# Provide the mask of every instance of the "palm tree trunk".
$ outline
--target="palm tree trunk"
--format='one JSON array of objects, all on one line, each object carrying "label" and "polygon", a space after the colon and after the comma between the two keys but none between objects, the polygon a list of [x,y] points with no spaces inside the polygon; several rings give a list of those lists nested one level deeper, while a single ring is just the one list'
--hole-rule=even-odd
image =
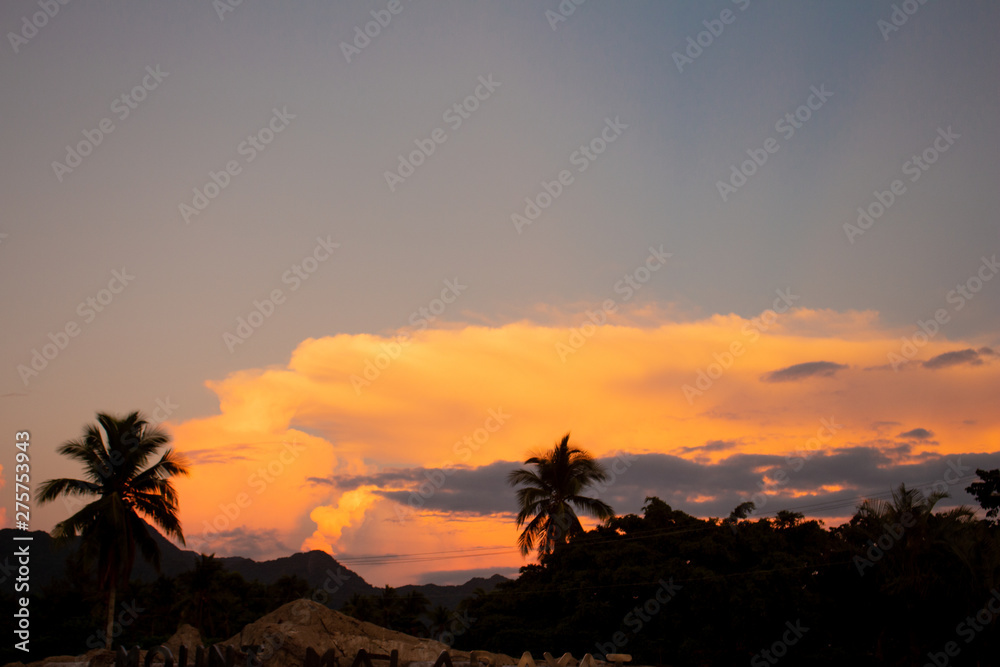
[{"label": "palm tree trunk", "polygon": [[110,650],[112,646],[112,634],[114,618],[114,613],[116,598],[116,581],[115,577],[111,577],[110,582],[110,587],[108,595],[108,610],[106,628],[106,649]]}]

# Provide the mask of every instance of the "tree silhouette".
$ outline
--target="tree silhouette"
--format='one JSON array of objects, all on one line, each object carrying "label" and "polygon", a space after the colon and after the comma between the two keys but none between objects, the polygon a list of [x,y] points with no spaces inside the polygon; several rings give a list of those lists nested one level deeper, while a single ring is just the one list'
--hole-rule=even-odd
[{"label": "tree silhouette", "polygon": [[81,554],[97,560],[99,588],[107,587],[108,606],[106,632],[106,648],[111,648],[116,593],[118,586],[128,581],[134,563],[136,546],[146,560],[159,568],[159,548],[142,517],[147,518],[169,535],[184,543],[183,532],[177,514],[177,495],[169,477],[188,474],[187,462],[169,449],[152,465],[144,469],[147,463],[170,439],[165,432],[150,425],[137,411],[122,418],[103,413],[97,415],[98,424],[87,425],[80,439],[68,441],[59,447],[58,453],[83,463],[85,479],[60,478],[46,481],[40,486],[37,498],[41,505],[63,496],[97,497],[93,501],[55,526],[52,536],[61,540],[78,536],[82,538]]},{"label": "tree silhouette", "polygon": [[421,623],[421,617],[425,615],[431,602],[423,592],[416,590],[412,590],[401,599],[401,619],[400,626],[409,634],[414,635],[425,630],[425,626]]},{"label": "tree silhouette", "polygon": [[976,482],[967,487],[966,491],[975,497],[977,501],[986,512],[986,517],[992,519],[992,523],[1000,523],[1000,486],[1000,468],[991,470],[976,469],[976,472],[981,481]]},{"label": "tree silhouette", "polygon": [[374,603],[379,623],[382,627],[390,629],[395,629],[398,614],[402,606],[402,601],[395,588],[386,585],[375,599]]},{"label": "tree silhouette", "polygon": [[224,566],[213,554],[203,555],[197,558],[193,569],[178,576],[178,583],[182,591],[181,608],[183,616],[205,636],[217,636],[217,628],[214,620],[218,613],[224,611],[222,599],[222,595],[225,589]]},{"label": "tree silhouette", "polygon": [[346,614],[360,621],[369,622],[373,622],[377,620],[377,613],[374,598],[360,593],[353,593],[343,605],[341,611]]},{"label": "tree silhouette", "polygon": [[[863,553],[855,556],[853,560],[859,575],[868,577],[875,587],[874,593],[893,608],[943,608],[969,595],[977,579],[975,553],[980,547],[973,538],[977,522],[971,509],[963,506],[935,514],[934,507],[949,494],[937,492],[926,495],[901,483],[892,493],[891,500],[874,499],[863,501],[849,524],[837,530]],[[880,658],[909,651],[911,661],[916,664],[919,658],[913,648],[920,645],[919,637],[933,631],[935,617],[925,618],[893,617],[881,625],[878,642]],[[937,569],[949,570],[954,578],[946,587],[936,573]],[[964,583],[961,587],[955,585],[956,580]]]},{"label": "tree silhouette", "polygon": [[437,605],[431,611],[429,617],[430,617],[429,632],[432,639],[439,639],[447,629],[449,623],[451,622],[453,614],[451,610],[442,605]]},{"label": "tree silhouette", "polygon": [[524,462],[535,466],[535,470],[521,469],[510,472],[508,482],[511,486],[520,487],[517,492],[519,511],[515,522],[518,528],[525,527],[517,541],[522,555],[527,555],[537,546],[539,557],[552,553],[557,543],[567,541],[570,536],[584,532],[574,507],[602,520],[614,518],[614,510],[603,501],[580,494],[591,483],[604,481],[608,478],[602,466],[588,452],[568,446],[568,433],[550,452],[535,454]]}]

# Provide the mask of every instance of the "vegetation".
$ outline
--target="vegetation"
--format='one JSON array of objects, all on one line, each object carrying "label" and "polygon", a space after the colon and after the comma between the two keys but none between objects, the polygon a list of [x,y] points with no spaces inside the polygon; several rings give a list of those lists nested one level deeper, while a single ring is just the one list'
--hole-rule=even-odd
[{"label": "vegetation", "polygon": [[83,464],[85,479],[60,478],[46,481],[39,488],[38,500],[41,505],[63,496],[75,499],[97,497],[67,519],[56,525],[52,536],[58,538],[82,537],[84,547],[80,554],[87,560],[97,560],[97,588],[107,591],[106,649],[111,647],[117,589],[128,581],[135,559],[136,546],[146,560],[158,565],[159,549],[146,527],[145,518],[183,543],[184,537],[177,515],[177,496],[169,477],[188,474],[185,461],[168,449],[152,466],[144,467],[170,439],[165,432],[149,425],[137,411],[122,418],[102,413],[97,414],[98,423],[86,426],[82,438],[64,443],[57,451]]},{"label": "vegetation", "polygon": [[556,544],[567,540],[584,531],[573,507],[603,520],[610,520],[614,515],[612,508],[603,501],[581,495],[584,489],[593,483],[606,481],[607,476],[600,464],[589,454],[579,449],[569,447],[567,434],[550,452],[535,454],[524,462],[535,466],[535,470],[519,469],[511,472],[507,480],[511,486],[518,486],[517,497],[519,512],[516,518],[517,528],[525,527],[517,542],[522,555],[527,555],[537,546],[539,557],[551,554]]},{"label": "vegetation", "polygon": [[986,512],[986,516],[995,523],[1000,523],[1000,476],[1000,468],[990,471],[977,469],[976,473],[980,477],[980,481],[972,484],[965,490],[975,497],[981,506]]},{"label": "vegetation", "polygon": [[469,603],[468,612],[476,621],[455,648],[478,648],[520,656],[521,651],[604,655],[613,652],[631,653],[634,664],[719,665],[743,664],[764,665],[787,653],[786,664],[833,665],[923,665],[930,654],[941,655],[950,641],[961,649],[960,659],[946,664],[989,664],[1000,648],[1000,623],[982,623],[993,612],[980,613],[995,595],[1000,600],[1000,531],[965,508],[934,512],[941,496],[926,497],[901,485],[889,501],[865,501],[848,524],[829,530],[795,512],[780,511],[776,518],[747,519],[752,506],[737,508],[729,518],[703,520],[674,509],[656,497],[648,497],[640,515],[619,516],[556,547],[536,565],[523,566],[520,577]]},{"label": "vegetation", "polygon": [[400,631],[415,636],[428,637],[433,635],[435,614],[440,614],[440,609],[444,609],[446,614],[451,612],[442,606],[429,613],[430,601],[421,591],[413,590],[404,596],[400,596],[395,588],[387,585],[376,595],[368,595],[354,594],[343,607],[341,611],[359,620],[374,623],[388,629]]},{"label": "vegetation", "polygon": [[[279,607],[312,591],[304,580],[293,577],[267,585],[246,579],[238,573],[209,565],[210,575],[206,578],[206,564],[200,560],[192,570],[174,577],[161,576],[152,581],[132,581],[120,587],[113,640],[115,645],[148,647],[166,642],[184,622],[198,627],[206,644],[223,641],[238,633],[240,629]],[[76,655],[105,645],[104,619],[106,595],[98,587],[90,569],[80,569],[36,591],[32,589],[32,614],[43,621],[32,629],[32,648],[43,649],[46,655]],[[7,643],[0,650],[0,664],[22,659],[25,655]],[[0,596],[0,603],[7,608],[14,607],[8,587]],[[212,593],[206,596],[206,585]]]},{"label": "vegetation", "polygon": [[[938,510],[943,494],[924,495],[901,484],[888,500],[865,500],[846,524],[830,530],[796,512],[781,511],[773,518],[753,519],[754,503],[742,503],[725,518],[700,519],[674,509],[657,497],[647,497],[640,514],[615,515],[605,502],[582,494],[607,476],[590,454],[569,446],[567,435],[551,451],[533,456],[507,480],[517,487],[519,546],[523,555],[537,549],[539,563],[522,567],[520,577],[489,592],[478,590],[455,610],[432,604],[420,590],[403,595],[389,585],[372,595],[353,595],[341,610],[357,618],[414,635],[440,639],[461,650],[482,649],[515,655],[629,653],[634,664],[685,665],[776,664],[832,665],[992,664],[1000,648],[1000,629],[994,600],[1000,600],[1000,470],[976,470],[981,480],[967,488],[986,512],[985,520],[966,507]],[[207,643],[223,640],[283,604],[311,594],[307,582],[288,575],[267,586],[229,570],[213,555],[200,555],[189,572],[148,582],[129,582],[136,549],[154,564],[160,555],[143,519],[183,540],[171,476],[187,473],[185,462],[168,450],[146,468],[169,439],[134,412],[122,419],[101,413],[80,439],[65,443],[58,451],[84,464],[85,479],[53,479],[41,485],[38,498],[46,503],[63,496],[83,506],[52,532],[63,541],[80,536],[79,549],[67,559],[67,575],[33,594],[32,613],[47,620],[33,638],[53,653],[73,654],[112,643],[149,646],[166,640],[182,622],[196,626]],[[583,511],[603,520],[597,528],[584,532],[576,512]],[[1,591],[0,604],[12,604],[10,591]],[[104,614],[106,631],[95,630]],[[3,648],[0,658],[18,658]]]}]

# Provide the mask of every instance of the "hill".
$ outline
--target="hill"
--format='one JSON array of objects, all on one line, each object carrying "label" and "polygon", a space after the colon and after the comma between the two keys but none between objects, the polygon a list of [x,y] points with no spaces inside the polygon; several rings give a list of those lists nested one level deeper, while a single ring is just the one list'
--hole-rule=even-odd
[{"label": "hill", "polygon": [[[371,595],[379,590],[325,552],[315,550],[261,562],[241,557],[221,557],[217,559],[229,570],[238,573],[249,581],[258,581],[264,585],[272,584],[286,576],[295,576],[306,581],[311,588],[325,588],[330,596],[328,605],[337,610],[352,594]],[[78,540],[72,540],[63,550],[57,547],[54,539],[45,531],[31,531],[33,539],[30,543],[32,584],[41,588],[67,577],[67,560],[77,550]],[[137,558],[132,575],[133,580],[149,582],[155,580],[159,574],[174,577],[193,568],[198,555],[195,551],[180,549],[154,529],[149,527],[160,547],[161,560],[159,573],[143,559]],[[461,600],[472,596],[477,587],[489,591],[507,578],[495,575],[488,579],[477,576],[464,584],[444,586],[431,584],[401,586],[398,592],[405,594],[412,590],[418,590],[425,594],[433,605],[443,605],[453,609]],[[8,549],[4,557],[0,565],[0,584],[5,583],[17,570]],[[25,532],[12,529],[1,529],[0,537],[3,544],[13,544],[12,539],[15,535],[23,536]]]}]

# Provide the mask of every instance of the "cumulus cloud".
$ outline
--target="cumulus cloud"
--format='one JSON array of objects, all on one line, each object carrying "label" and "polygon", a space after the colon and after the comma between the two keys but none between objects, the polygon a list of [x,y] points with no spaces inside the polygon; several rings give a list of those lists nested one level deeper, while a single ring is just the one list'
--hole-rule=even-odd
[{"label": "cumulus cloud", "polygon": [[317,527],[313,534],[303,542],[302,550],[321,550],[332,554],[336,552],[338,542],[345,529],[363,520],[365,513],[374,503],[376,499],[373,493],[376,487],[372,485],[365,485],[346,492],[341,495],[336,506],[322,505],[313,509],[309,516]]},{"label": "cumulus cloud", "polygon": [[811,377],[832,377],[840,370],[848,368],[846,365],[825,361],[799,363],[766,374],[761,378],[765,382],[783,382],[796,381]]},{"label": "cumulus cloud", "polygon": [[[517,534],[510,520],[515,501],[504,474],[534,450],[550,448],[568,430],[574,444],[611,463],[619,450],[653,457],[630,467],[600,496],[621,511],[638,511],[645,495],[659,494],[672,504],[693,513],[727,515],[786,454],[803,448],[817,433],[824,418],[844,425],[822,449],[868,447],[872,468],[894,470],[932,460],[909,450],[910,440],[871,441],[872,424],[889,420],[933,430],[941,456],[972,444],[993,442],[995,397],[955,376],[923,373],[842,374],[836,386],[818,383],[791,402],[780,384],[760,383],[764,374],[805,377],[882,363],[899,338],[868,315],[795,309],[762,330],[751,319],[728,314],[702,320],[608,323],[571,347],[572,326],[519,322],[496,326],[457,326],[413,332],[399,355],[365,378],[365,370],[393,337],[345,334],[305,340],[297,346],[287,364],[239,371],[206,384],[219,398],[219,413],[170,426],[177,450],[195,459],[191,476],[177,480],[185,535],[204,535],[207,552],[230,543],[227,530],[273,531],[274,538],[257,544],[270,558],[288,554],[282,548],[322,548],[338,554],[441,550],[439,545],[513,545]],[[800,505],[810,498],[826,499],[843,480],[829,475],[811,482],[810,471],[861,465],[842,452],[834,458],[817,457],[783,492]],[[744,349],[721,374],[705,372],[738,340]],[[987,364],[979,374],[982,383],[1000,382],[1000,364]],[[489,563],[510,568],[523,561],[515,550]],[[483,556],[462,558],[448,569],[483,567]],[[802,359],[840,359],[831,369],[794,363]],[[931,341],[924,348],[928,355],[943,354],[956,344]],[[682,387],[697,383],[702,389],[690,401]],[[405,509],[422,488],[427,498]],[[376,577],[368,561],[358,571]],[[888,434],[905,429],[880,425]],[[884,488],[898,481],[885,475]],[[427,567],[413,564],[413,575]]]}]

